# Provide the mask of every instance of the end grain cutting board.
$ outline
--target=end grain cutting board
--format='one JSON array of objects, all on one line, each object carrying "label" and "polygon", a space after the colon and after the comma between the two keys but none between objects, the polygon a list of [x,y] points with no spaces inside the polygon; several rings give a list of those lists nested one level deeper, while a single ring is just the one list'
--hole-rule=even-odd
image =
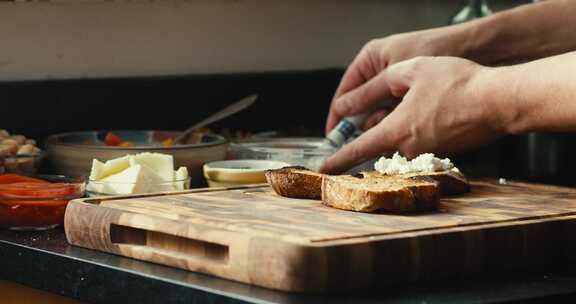
[{"label": "end grain cutting board", "polygon": [[324,207],[319,201],[290,199],[277,196],[268,186],[255,186],[231,189],[201,189],[180,193],[85,199],[75,200],[68,205],[65,218],[66,237],[71,244],[280,290],[311,292],[377,287],[384,284],[451,277],[510,267],[532,267],[552,261],[558,261],[576,245],[576,189],[520,183],[499,184],[493,181],[474,181],[471,193],[442,200],[440,212],[402,215],[356,213]]}]

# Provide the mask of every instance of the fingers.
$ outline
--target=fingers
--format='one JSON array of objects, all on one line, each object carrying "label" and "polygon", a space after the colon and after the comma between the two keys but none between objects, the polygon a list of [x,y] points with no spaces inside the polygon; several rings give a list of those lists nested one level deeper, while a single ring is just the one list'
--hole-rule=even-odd
[{"label": "fingers", "polygon": [[374,43],[368,42],[362,49],[348,67],[342,78],[333,98],[330,109],[326,125],[326,134],[344,117],[333,111],[334,102],[341,96],[351,90],[361,85],[376,75],[379,71],[372,64],[369,53]]},{"label": "fingers", "polygon": [[[398,92],[403,91],[404,98],[396,108],[390,113],[387,116],[384,111],[374,114],[368,119],[378,119],[378,116],[385,116],[376,126],[368,130],[354,141],[346,145],[339,151],[326,161],[320,169],[321,173],[336,174],[341,173],[361,163],[374,158],[380,155],[394,151],[401,150],[401,144],[409,139],[411,133],[410,127],[410,114],[413,109],[413,97],[409,89],[410,84],[407,80],[409,75],[401,73],[405,70],[398,69],[393,76],[396,77],[393,85]],[[402,152],[408,153],[412,155],[416,147],[412,147]]]},{"label": "fingers", "polygon": [[362,128],[365,131],[370,129],[375,126],[387,116],[391,111],[390,109],[380,109],[370,115],[366,120]]},{"label": "fingers", "polygon": [[413,82],[416,75],[414,75],[416,66],[429,59],[426,57],[417,57],[412,59],[395,64],[354,88],[342,94],[333,100],[327,122],[326,129],[327,134],[344,117],[371,111],[376,107],[384,105],[386,107],[385,101],[389,101],[392,96],[397,97],[401,97],[405,95]]},{"label": "fingers", "polygon": [[345,146],[326,161],[320,169],[320,172],[331,174],[339,174],[363,162],[376,157],[388,151],[392,151],[396,145],[396,139],[397,134],[390,132],[391,129],[384,124],[386,120],[375,127],[369,130],[353,141]]},{"label": "fingers", "polygon": [[344,117],[358,114],[368,112],[383,104],[382,103],[391,96],[391,95],[387,81],[387,74],[385,70],[358,87],[344,94],[334,101],[332,109],[334,113]]},{"label": "fingers", "polygon": [[371,62],[369,53],[371,48],[372,48],[373,42],[369,42],[363,47],[348,67],[342,78],[333,98],[336,99],[345,93],[357,87],[371,78],[379,72],[373,67]]},{"label": "fingers", "polygon": [[[409,124],[410,114],[413,110],[413,102],[409,102],[412,97],[409,91],[411,87],[415,85],[416,73],[419,64],[430,59],[418,57],[413,59],[392,65],[387,69],[358,87],[341,96],[333,102],[328,124],[327,125],[328,130],[334,127],[342,117],[360,113],[367,110],[376,103],[391,96],[405,97],[398,107],[388,115],[383,112],[373,114],[367,124],[374,123],[378,118],[385,117],[382,121],[352,142],[348,144],[326,161],[320,169],[321,172],[332,174],[340,173],[354,166],[388,152],[398,150],[402,141],[406,141],[410,135]],[[414,152],[411,147],[406,153]]]},{"label": "fingers", "polygon": [[414,81],[418,75],[416,75],[416,70],[418,65],[421,65],[423,61],[429,60],[430,57],[415,57],[415,58],[397,63],[391,66],[387,70],[387,81],[391,95],[397,97],[403,97],[407,92],[409,88],[413,85]]}]

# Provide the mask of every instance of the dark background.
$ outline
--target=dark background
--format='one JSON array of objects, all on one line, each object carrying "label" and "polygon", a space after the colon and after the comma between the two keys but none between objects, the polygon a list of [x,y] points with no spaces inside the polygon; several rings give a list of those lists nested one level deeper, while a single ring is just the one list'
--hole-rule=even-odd
[{"label": "dark background", "polygon": [[[211,127],[217,130],[224,128],[254,132],[274,130],[289,136],[322,136],[326,116],[332,96],[343,72],[340,68],[312,71],[189,76],[103,79],[57,80],[6,82],[0,83],[2,106],[1,128],[40,140],[51,134],[69,131],[105,129],[152,129],[181,130],[238,99],[252,93],[258,93],[260,97],[255,105],[241,113],[217,123]],[[458,166],[468,175],[479,176],[501,177],[568,185],[576,185],[575,162],[575,134],[536,134],[506,137],[493,144],[452,157]]]},{"label": "dark background", "polygon": [[305,127],[320,135],[331,98],[343,71],[335,69],[322,71],[248,74],[104,79],[62,80],[0,83],[0,91],[6,111],[2,111],[3,128],[37,138],[41,138],[54,133],[75,130],[110,129],[183,129],[236,100],[252,93],[259,93],[259,99],[252,107],[213,126],[216,128],[226,127],[251,131],[288,130]]}]

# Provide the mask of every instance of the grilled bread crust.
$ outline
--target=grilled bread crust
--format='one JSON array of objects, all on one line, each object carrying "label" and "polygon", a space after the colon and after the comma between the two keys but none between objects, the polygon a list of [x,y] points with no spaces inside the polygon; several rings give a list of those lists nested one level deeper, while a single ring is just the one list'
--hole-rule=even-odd
[{"label": "grilled bread crust", "polygon": [[470,191],[470,186],[463,174],[455,171],[443,171],[431,173],[417,173],[393,175],[383,175],[376,171],[362,172],[354,176],[347,175],[337,176],[326,175],[311,171],[303,167],[287,167],[276,170],[266,170],[265,175],[267,180],[278,195],[291,198],[320,199],[324,205],[340,209],[361,212],[407,212],[436,210],[439,205],[440,196],[459,194]]},{"label": "grilled bread crust", "polygon": [[324,175],[319,173],[314,172],[303,167],[294,166],[292,167],[286,167],[275,170],[269,170],[265,171],[265,174],[268,184],[272,186],[276,193],[282,196],[291,198],[314,199],[321,199],[321,190],[322,180]]},{"label": "grilled bread crust", "polygon": [[[396,177],[427,177],[435,180],[439,183],[440,191],[442,196],[447,196],[465,193],[470,192],[470,185],[468,181],[465,176],[461,173],[457,171],[451,170],[442,171],[427,173],[411,173],[395,175],[390,175]],[[371,178],[375,178],[388,177],[388,175],[383,175],[376,171],[370,171],[368,172],[360,172],[363,176]]]},{"label": "grilled bread crust", "polygon": [[439,204],[440,194],[438,182],[426,177],[411,177],[407,178],[391,177],[374,179],[370,178],[350,176],[331,176],[323,178],[322,191],[322,204],[339,209],[362,212],[407,212],[436,210]]}]

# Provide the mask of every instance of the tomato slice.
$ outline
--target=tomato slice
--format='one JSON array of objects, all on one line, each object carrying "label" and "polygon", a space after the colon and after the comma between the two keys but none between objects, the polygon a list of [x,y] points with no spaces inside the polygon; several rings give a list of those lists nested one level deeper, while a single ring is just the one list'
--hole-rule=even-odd
[{"label": "tomato slice", "polygon": [[105,144],[108,146],[120,146],[122,143],[122,141],[120,137],[110,132],[109,131],[106,135],[105,140]]},{"label": "tomato slice", "polygon": [[49,184],[49,182],[44,180],[39,179],[15,174],[4,174],[0,175],[0,184],[26,183],[45,184]]}]

